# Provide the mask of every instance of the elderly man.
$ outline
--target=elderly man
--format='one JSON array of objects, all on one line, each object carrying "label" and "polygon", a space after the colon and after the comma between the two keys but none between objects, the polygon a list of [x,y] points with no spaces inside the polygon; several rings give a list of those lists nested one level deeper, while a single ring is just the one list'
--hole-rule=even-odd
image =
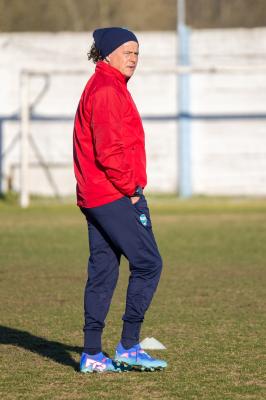
[{"label": "elderly man", "polygon": [[[81,356],[80,367],[81,372],[94,372],[119,371],[119,365],[124,364],[132,368],[147,370],[161,369],[166,367],[166,361],[154,359],[141,349],[139,342],[141,325],[159,281],[162,267],[162,260],[153,234],[149,210],[143,191],[147,183],[144,132],[139,114],[127,87],[127,83],[136,69],[139,53],[139,43],[133,32],[122,28],[106,28],[94,30],[94,43],[88,55],[96,64],[95,72],[88,82],[83,92],[77,109],[74,126],[74,166],[77,183],[77,203],[86,218],[88,224],[90,255],[88,265],[88,278],[85,290],[84,303],[85,313],[84,336],[84,351]],[[130,275],[127,293],[121,340],[116,349],[114,360],[102,353],[101,337],[114,290],[117,284],[121,254],[129,260]]]}]

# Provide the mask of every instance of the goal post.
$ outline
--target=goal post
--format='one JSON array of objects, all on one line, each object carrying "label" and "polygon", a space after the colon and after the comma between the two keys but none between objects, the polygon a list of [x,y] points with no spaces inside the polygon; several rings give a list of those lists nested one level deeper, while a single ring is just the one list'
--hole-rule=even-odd
[{"label": "goal post", "polygon": [[30,87],[30,81],[28,73],[23,71],[20,76],[21,96],[21,125],[20,129],[21,135],[20,169],[20,190],[19,203],[22,208],[25,208],[29,206],[29,143],[29,138],[30,116],[30,105],[29,101]]},{"label": "goal post", "polygon": [[30,166],[31,164],[29,159],[30,147],[30,126],[32,106],[31,101],[30,83],[32,78],[37,77],[50,77],[54,75],[60,75],[64,74],[71,75],[83,75],[88,74],[88,70],[73,70],[63,69],[57,70],[53,69],[45,70],[38,69],[34,70],[26,69],[21,71],[20,78],[20,160],[19,164],[20,168],[20,183],[19,204],[21,208],[27,208],[30,203]]}]

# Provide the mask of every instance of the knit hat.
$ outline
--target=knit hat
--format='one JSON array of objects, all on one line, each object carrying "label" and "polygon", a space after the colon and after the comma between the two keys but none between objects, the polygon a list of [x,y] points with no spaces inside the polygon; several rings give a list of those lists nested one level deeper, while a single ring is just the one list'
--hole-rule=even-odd
[{"label": "knit hat", "polygon": [[138,41],[134,33],[124,28],[116,27],[112,27],[106,28],[97,29],[93,32],[93,36],[95,43],[96,48],[99,50],[101,56],[104,58],[114,51],[117,48],[123,44],[129,41],[134,41],[138,43]]}]

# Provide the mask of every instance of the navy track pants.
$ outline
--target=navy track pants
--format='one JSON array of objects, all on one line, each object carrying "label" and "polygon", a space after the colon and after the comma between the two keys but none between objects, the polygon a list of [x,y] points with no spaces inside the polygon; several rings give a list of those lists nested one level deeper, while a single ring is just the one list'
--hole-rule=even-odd
[{"label": "navy track pants", "polygon": [[104,322],[108,312],[115,287],[118,280],[120,259],[122,254],[129,260],[130,275],[127,292],[125,312],[123,318],[122,343],[136,344],[139,340],[140,328],[146,311],[150,304],[159,281],[162,268],[162,260],[153,234],[149,210],[145,196],[141,195],[140,199],[133,205],[130,199],[126,196],[102,206],[91,208],[80,208],[86,217],[88,224],[90,255],[88,265],[88,278],[85,289],[84,304],[85,314],[84,337],[84,347],[101,349],[101,333],[105,325]]}]

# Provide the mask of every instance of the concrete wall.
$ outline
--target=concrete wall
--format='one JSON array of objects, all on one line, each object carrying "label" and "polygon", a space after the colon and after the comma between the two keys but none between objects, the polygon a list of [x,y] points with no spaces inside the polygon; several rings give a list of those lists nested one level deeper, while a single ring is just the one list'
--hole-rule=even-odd
[{"label": "concrete wall", "polygon": [[[190,81],[191,91],[190,101],[192,146],[192,177],[193,193],[217,195],[266,195],[266,189],[266,80],[264,72],[256,72],[256,67],[264,63],[266,52],[266,28],[252,29],[191,31],[191,62],[195,65],[221,64],[226,65],[254,65],[253,73],[193,74]],[[39,34],[0,34],[0,148],[1,154],[2,190],[6,190],[11,181],[14,190],[19,190],[19,169],[20,149],[19,145],[20,73],[21,69],[58,69],[63,68],[88,70],[87,74],[77,75],[54,75],[47,81],[40,77],[31,80],[31,101],[36,104],[33,109],[31,153],[30,185],[32,193],[66,195],[74,192],[75,184],[72,168],[72,137],[73,117],[82,89],[93,70],[85,56],[91,42],[91,34],[62,33],[56,34]],[[148,190],[169,192],[178,190],[178,123],[175,117],[177,113],[177,77],[173,74],[141,73],[142,68],[174,67],[176,60],[176,38],[174,32],[138,33],[141,45],[139,70],[129,83],[129,88],[144,120],[148,165]],[[37,98],[45,86],[43,97]],[[44,168],[44,163],[48,163],[49,168]]]}]

